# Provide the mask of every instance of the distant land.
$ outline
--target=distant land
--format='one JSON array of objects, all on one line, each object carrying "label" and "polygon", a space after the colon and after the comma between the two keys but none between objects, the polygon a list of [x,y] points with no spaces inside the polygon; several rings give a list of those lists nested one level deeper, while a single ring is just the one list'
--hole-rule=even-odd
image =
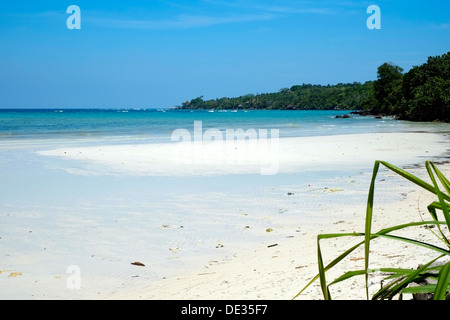
[{"label": "distant land", "polygon": [[181,108],[186,109],[266,109],[289,110],[334,110],[338,109],[345,110],[353,110],[361,108],[364,102],[368,100],[373,91],[373,80],[363,84],[359,83],[330,85],[325,86],[308,84],[296,85],[289,88],[281,88],[278,93],[250,94],[233,98],[223,98],[204,101],[202,96],[191,100],[183,102]]},{"label": "distant land", "polygon": [[203,100],[203,96],[184,101],[177,109],[216,109],[220,110],[239,109],[274,110],[360,110],[362,114],[385,115],[394,116],[400,119],[415,121],[433,121],[450,122],[450,52],[441,56],[429,57],[427,62],[419,66],[415,66],[409,71],[403,74],[403,69],[388,61],[377,68],[377,80],[363,83],[358,82],[332,85],[317,85],[309,84],[295,85],[289,88],[281,88],[277,93],[249,94],[238,97]]}]

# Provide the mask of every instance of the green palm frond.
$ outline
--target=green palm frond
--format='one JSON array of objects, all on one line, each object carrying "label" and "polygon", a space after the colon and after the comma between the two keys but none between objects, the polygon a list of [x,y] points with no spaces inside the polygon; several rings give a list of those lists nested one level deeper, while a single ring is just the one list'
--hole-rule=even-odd
[{"label": "green palm frond", "polygon": [[[432,162],[427,161],[425,166],[432,183],[428,183],[406,171],[384,161],[375,161],[367,202],[364,233],[339,233],[318,235],[317,239],[319,272],[294,298],[298,297],[308,287],[318,279],[320,280],[321,289],[325,300],[331,300],[330,286],[357,276],[364,276],[366,284],[366,296],[369,300],[368,281],[369,273],[380,272],[386,274],[384,280],[389,282],[373,295],[372,299],[382,300],[386,299],[390,300],[397,296],[401,297],[405,293],[417,294],[422,293],[431,293],[436,300],[446,299],[450,290],[450,262],[437,265],[439,259],[450,256],[450,241],[440,226],[445,226],[450,229],[450,182]],[[432,220],[428,221],[418,221],[390,227],[374,233],[372,231],[373,206],[375,194],[375,181],[381,165],[392,171],[423,189],[436,195],[437,201],[432,202],[427,208]],[[424,263],[418,269],[387,268],[369,269],[370,261],[370,246],[372,241],[378,237],[393,241],[400,241],[427,249],[438,253],[438,257]],[[360,237],[364,239],[348,249],[326,265],[324,265],[320,241],[324,239],[337,238],[342,237]],[[342,261],[351,253],[361,246],[364,246],[364,269],[347,271],[341,276],[327,284],[326,273]],[[443,247],[409,238],[392,235],[392,232],[403,229],[423,225],[428,227],[432,225],[437,226],[438,232],[432,233],[444,243]],[[437,282],[433,284],[427,283],[427,279],[433,279]],[[438,212],[442,213],[444,219],[439,221]]]}]

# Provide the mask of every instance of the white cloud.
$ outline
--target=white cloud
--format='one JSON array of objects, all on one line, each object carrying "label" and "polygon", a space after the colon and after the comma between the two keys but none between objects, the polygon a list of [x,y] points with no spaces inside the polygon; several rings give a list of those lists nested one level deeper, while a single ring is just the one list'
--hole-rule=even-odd
[{"label": "white cloud", "polygon": [[[173,16],[173,18],[150,19],[140,18],[128,18],[119,16],[111,17],[96,17],[91,19],[91,22],[98,24],[104,27],[120,28],[160,30],[169,29],[185,29],[207,27],[217,25],[247,22],[268,21],[296,14],[312,14],[323,15],[338,14],[337,9],[329,6],[324,6],[312,1],[292,1],[288,0],[278,1],[253,1],[231,0],[227,1],[221,0],[201,0],[194,5],[189,7],[184,3],[178,3],[175,1],[167,1],[159,0],[168,7],[176,8],[179,13],[181,8],[185,11],[190,11],[190,13],[178,14]],[[85,21],[90,17],[85,14]]]},{"label": "white cloud", "polygon": [[261,21],[267,21],[279,17],[279,15],[267,13],[263,13],[261,14],[229,15],[229,16],[189,15],[180,15],[171,20],[147,20],[129,19],[107,18],[103,18],[93,19],[92,21],[107,27],[118,28],[143,29],[153,29],[157,30],[166,29],[184,29],[204,27],[223,24],[244,22]]},{"label": "white cloud", "polygon": [[328,6],[320,6],[317,2],[307,1],[254,1],[239,1],[241,0],[233,1],[207,0],[203,0],[203,2],[208,4],[217,6],[230,7],[243,10],[255,10],[263,12],[279,13],[286,14],[326,14],[326,15],[335,13],[335,10]]}]

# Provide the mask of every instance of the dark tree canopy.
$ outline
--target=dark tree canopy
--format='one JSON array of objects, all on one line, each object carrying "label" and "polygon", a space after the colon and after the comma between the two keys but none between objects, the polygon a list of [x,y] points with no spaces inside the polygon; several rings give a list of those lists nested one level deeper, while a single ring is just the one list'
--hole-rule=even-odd
[{"label": "dark tree canopy", "polygon": [[402,90],[404,99],[401,114],[404,118],[419,121],[429,121],[438,120],[450,122],[450,52],[441,56],[433,57],[429,57],[427,63],[420,66],[413,67],[409,72],[404,75]]},{"label": "dark tree canopy", "polygon": [[364,102],[371,96],[373,83],[367,82],[363,84],[356,82],[349,84],[326,85],[328,86],[306,84],[293,86],[290,88],[281,88],[277,93],[267,93],[255,95],[251,94],[233,98],[224,98],[208,100],[203,100],[202,96],[183,103],[181,108],[186,109],[265,109],[288,110],[348,110],[361,109]]},{"label": "dark tree canopy", "polygon": [[399,107],[399,103],[401,102],[402,90],[403,69],[391,63],[385,63],[378,67],[378,73],[377,71],[378,80],[374,84],[374,97],[376,101],[375,107],[380,113],[387,114],[395,114]]},{"label": "dark tree canopy", "polygon": [[441,56],[429,57],[427,62],[419,66],[415,66],[405,74],[402,74],[402,69],[395,65],[386,63],[378,68],[378,78],[374,85],[374,95],[372,100],[366,106],[371,109],[386,114],[395,115],[401,119],[416,121],[439,121],[450,122],[450,52]]}]

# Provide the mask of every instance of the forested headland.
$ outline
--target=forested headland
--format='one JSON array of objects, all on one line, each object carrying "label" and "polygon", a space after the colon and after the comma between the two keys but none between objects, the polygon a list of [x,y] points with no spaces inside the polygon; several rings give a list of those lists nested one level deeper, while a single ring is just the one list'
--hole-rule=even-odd
[{"label": "forested headland", "polygon": [[250,94],[238,97],[229,98],[225,97],[216,99],[204,100],[202,96],[184,102],[176,108],[185,109],[225,109],[288,110],[360,110],[366,114],[395,116],[399,119],[415,121],[437,121],[450,122],[450,52],[439,56],[429,57],[425,63],[419,66],[415,66],[405,73],[402,68],[390,62],[385,63],[377,68],[377,80],[362,83],[358,82],[332,85],[317,85],[309,84],[295,85],[289,88],[283,88],[274,93]]}]

